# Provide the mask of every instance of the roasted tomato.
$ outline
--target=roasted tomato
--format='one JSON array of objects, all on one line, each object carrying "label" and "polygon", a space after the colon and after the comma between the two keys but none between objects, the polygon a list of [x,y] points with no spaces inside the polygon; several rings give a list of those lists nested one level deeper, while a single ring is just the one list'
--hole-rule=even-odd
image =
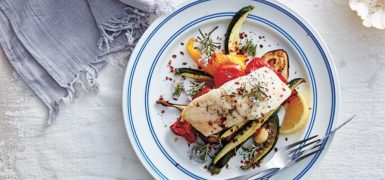
[{"label": "roasted tomato", "polygon": [[255,57],[257,58],[255,58],[247,64],[245,72],[248,74],[262,67],[267,67],[273,70],[282,81],[282,82],[287,83],[288,83],[287,79],[279,72],[274,68],[271,66],[261,58]]},{"label": "roasted tomato", "polygon": [[245,75],[245,74],[240,65],[231,64],[227,64],[219,67],[217,69],[214,74],[214,77],[215,87],[218,88],[224,84],[225,83],[229,81]]},{"label": "roasted tomato", "polygon": [[178,118],[176,122],[170,127],[173,133],[177,134],[176,135],[184,137],[190,144],[196,141],[197,139],[196,133],[195,132],[193,128],[190,123],[186,121],[182,121],[181,117],[179,118]]}]

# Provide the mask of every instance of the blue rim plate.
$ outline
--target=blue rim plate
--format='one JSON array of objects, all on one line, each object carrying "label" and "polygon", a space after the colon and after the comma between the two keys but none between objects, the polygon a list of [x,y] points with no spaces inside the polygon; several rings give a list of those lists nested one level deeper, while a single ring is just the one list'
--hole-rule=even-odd
[{"label": "blue rim plate", "polygon": [[[216,26],[220,27],[213,34],[214,39],[220,41],[233,15],[241,8],[248,5],[252,5],[256,8],[251,12],[242,28],[258,45],[257,56],[261,56],[268,51],[276,49],[285,49],[288,53],[290,61],[290,79],[297,77],[303,77],[308,81],[298,89],[307,99],[311,109],[308,125],[301,131],[289,136],[282,136],[279,140],[277,146],[287,144],[317,134],[326,134],[331,130],[338,115],[339,99],[339,87],[336,71],[329,52],[325,44],[316,31],[302,18],[288,7],[276,1],[254,0],[233,1],[219,0],[208,1],[203,0],[185,3],[172,13],[156,20],[143,35],[132,54],[126,72],[123,90],[123,109],[125,125],[132,145],[137,155],[145,167],[155,178],[164,179],[219,179],[230,178],[245,173],[239,169],[240,156],[233,158],[229,163],[229,167],[222,170],[221,174],[213,176],[205,169],[204,165],[189,159],[189,147],[185,141],[172,134],[169,127],[179,115],[178,111],[161,107],[153,103],[161,96],[170,100],[174,84],[182,80],[171,73],[169,63],[175,67],[194,67],[192,60],[188,57],[184,44],[192,37],[198,35],[198,29],[207,32]],[[277,174],[272,178],[283,179],[299,179],[305,176],[323,156],[330,145],[331,139],[323,144],[324,150],[320,153]],[[182,103],[187,102],[187,98],[183,96],[176,101]],[[172,81],[165,79],[171,77]],[[284,137],[289,138],[287,142]],[[160,112],[165,109],[165,113]]]}]

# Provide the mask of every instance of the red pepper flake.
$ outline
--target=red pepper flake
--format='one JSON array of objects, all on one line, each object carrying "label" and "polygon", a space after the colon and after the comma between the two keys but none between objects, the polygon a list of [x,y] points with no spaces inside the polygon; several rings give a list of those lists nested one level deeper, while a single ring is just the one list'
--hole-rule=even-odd
[{"label": "red pepper flake", "polygon": [[183,47],[184,43],[183,42],[180,43]]},{"label": "red pepper flake", "polygon": [[201,70],[203,68],[200,66],[198,66],[198,69]]},{"label": "red pepper flake", "polygon": [[169,68],[170,72],[173,73],[174,71],[174,67],[170,65]]},{"label": "red pepper flake", "polygon": [[175,137],[174,140],[174,142],[177,142],[178,141],[178,137]]},{"label": "red pepper flake", "polygon": [[241,39],[245,39],[243,38],[247,37],[247,34],[243,32],[241,32],[240,34],[239,32],[239,38]]},{"label": "red pepper flake", "polygon": [[280,97],[282,98],[283,96],[281,93]]},{"label": "red pepper flake", "polygon": [[187,62],[183,62],[182,65],[187,65]]},{"label": "red pepper flake", "polygon": [[170,67],[172,62],[172,60],[169,60],[167,66],[168,67]]},{"label": "red pepper flake", "polygon": [[284,88],[281,89],[285,92],[287,90]]},{"label": "red pepper flake", "polygon": [[172,56],[172,58],[176,59],[174,58],[178,57],[174,54]]},{"label": "red pepper flake", "polygon": [[237,81],[234,83],[237,85],[241,84]]},{"label": "red pepper flake", "polygon": [[176,101],[179,99],[175,98],[171,98]]},{"label": "red pepper flake", "polygon": [[180,54],[183,55],[184,55],[184,52],[180,51]]},{"label": "red pepper flake", "polygon": [[164,100],[163,96],[160,96],[158,100]]}]

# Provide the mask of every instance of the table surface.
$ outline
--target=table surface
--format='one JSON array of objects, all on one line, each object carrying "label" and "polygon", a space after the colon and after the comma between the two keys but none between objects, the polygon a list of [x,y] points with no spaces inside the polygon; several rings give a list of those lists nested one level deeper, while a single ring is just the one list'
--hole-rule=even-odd
[{"label": "table surface", "polygon": [[[33,93],[12,70],[1,51],[0,56],[0,179],[38,179],[45,176],[47,179],[58,178],[80,179],[84,178],[121,179],[150,179],[150,175],[145,170],[134,153],[126,134],[121,109],[121,89],[127,55],[123,53],[111,57],[111,63],[102,72],[99,77],[100,89],[99,94],[80,94],[72,105],[62,109],[58,118],[51,127],[46,127],[47,112],[45,107]],[[313,171],[308,179],[363,179],[385,179],[385,107],[385,79],[380,78],[385,76],[385,39],[385,31],[363,27],[359,18],[349,9],[347,0],[330,0],[326,3],[320,0],[282,0],[310,22],[319,32],[326,42],[334,58],[338,73],[341,86],[341,118],[337,123],[356,113],[357,118],[337,134],[328,152],[317,168]]]}]

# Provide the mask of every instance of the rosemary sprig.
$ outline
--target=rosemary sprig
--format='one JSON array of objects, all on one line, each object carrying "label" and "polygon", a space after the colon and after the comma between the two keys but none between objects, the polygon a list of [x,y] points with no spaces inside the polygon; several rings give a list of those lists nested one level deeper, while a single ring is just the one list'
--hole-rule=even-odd
[{"label": "rosemary sprig", "polygon": [[241,48],[241,51],[245,54],[251,56],[255,56],[256,52],[256,49],[257,45],[253,43],[254,42],[250,39],[246,39],[245,43],[244,44]]},{"label": "rosemary sprig", "polygon": [[266,99],[268,96],[261,90],[260,86],[257,85],[253,87],[247,95],[250,97],[254,98],[256,100],[262,101]]},{"label": "rosemary sprig", "polygon": [[244,159],[250,159],[254,156],[255,152],[260,149],[260,147],[253,144],[253,145],[242,146],[241,149],[242,147],[242,152],[241,150],[240,155],[242,155]]},{"label": "rosemary sprig", "polygon": [[174,91],[172,95],[174,97],[179,97],[185,90],[183,85],[184,84],[180,82],[176,84],[175,87]]},{"label": "rosemary sprig", "polygon": [[214,42],[211,37],[210,37],[213,32],[219,27],[217,25],[215,28],[208,33],[203,33],[200,28],[199,30],[200,36],[197,37],[201,46],[197,48],[201,51],[201,52],[205,54],[203,61],[204,60],[208,60],[209,57],[211,57],[212,52],[216,51],[215,50],[215,49],[219,49],[221,43],[217,42]]},{"label": "rosemary sprig", "polygon": [[193,85],[191,85],[189,90],[188,91],[188,95],[192,97],[196,95],[203,87],[205,83],[206,82],[196,82],[192,81],[191,84]]},{"label": "rosemary sprig", "polygon": [[211,151],[213,150],[210,148],[210,144],[206,144],[203,142],[197,141],[195,145],[192,148],[190,154],[190,158],[202,163],[206,162],[209,156],[212,156]]}]

